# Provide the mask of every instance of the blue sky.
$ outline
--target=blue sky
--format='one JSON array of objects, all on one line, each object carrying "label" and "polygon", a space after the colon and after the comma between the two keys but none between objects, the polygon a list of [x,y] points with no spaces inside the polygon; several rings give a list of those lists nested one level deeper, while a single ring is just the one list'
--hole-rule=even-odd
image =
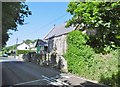
[{"label": "blue sky", "polygon": [[27,23],[27,24],[22,26],[18,26],[18,31],[16,32],[10,31],[14,34],[12,35],[11,35],[8,42],[7,41],[7,46],[8,46],[12,45],[16,43],[16,38],[18,38],[18,43],[20,43],[24,40],[29,39],[33,40],[35,39],[39,39],[37,38],[43,39],[48,32],[52,29],[54,24],[56,25],[56,26],[61,24],[70,19],[71,17],[71,15],[70,14],[66,12],[67,7],[69,2],[26,2],[26,3],[29,7],[32,12],[32,15],[27,18],[25,18],[25,23]]}]

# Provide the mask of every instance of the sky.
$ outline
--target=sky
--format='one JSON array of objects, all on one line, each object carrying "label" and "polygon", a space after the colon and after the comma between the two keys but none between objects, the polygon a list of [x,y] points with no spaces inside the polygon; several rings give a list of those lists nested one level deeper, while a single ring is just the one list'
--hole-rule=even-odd
[{"label": "sky", "polygon": [[18,25],[18,30],[17,32],[11,31],[9,31],[13,33],[13,35],[10,35],[10,37],[7,43],[7,46],[10,46],[16,44],[16,40],[18,37],[18,43],[22,43],[23,41],[24,40],[29,39],[34,40],[40,38],[38,39],[43,39],[47,34],[52,29],[55,23],[55,26],[59,25],[64,23],[71,18],[71,15],[67,12],[66,11],[67,7],[69,3],[70,2],[26,2],[26,4],[30,7],[28,8],[32,11],[32,15],[28,16],[30,17],[25,18],[25,25],[19,26]]}]

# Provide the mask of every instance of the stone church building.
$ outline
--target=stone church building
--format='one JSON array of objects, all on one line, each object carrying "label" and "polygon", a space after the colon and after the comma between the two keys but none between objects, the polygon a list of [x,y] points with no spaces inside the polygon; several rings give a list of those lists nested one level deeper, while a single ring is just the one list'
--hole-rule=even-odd
[{"label": "stone church building", "polygon": [[65,29],[65,24],[66,23],[62,24],[58,26],[54,26],[54,28],[46,35],[44,39],[47,40],[48,44],[48,52],[52,52],[54,48],[55,48],[58,55],[62,55],[66,52],[67,48],[67,44],[66,37],[68,33],[76,29],[72,27],[66,28]]}]

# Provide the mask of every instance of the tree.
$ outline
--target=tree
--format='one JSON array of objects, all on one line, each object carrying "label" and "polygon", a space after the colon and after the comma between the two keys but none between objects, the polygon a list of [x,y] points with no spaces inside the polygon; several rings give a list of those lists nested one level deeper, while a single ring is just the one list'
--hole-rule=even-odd
[{"label": "tree", "polygon": [[32,40],[28,39],[24,41],[26,45],[27,44],[28,45],[33,42]]},{"label": "tree", "polygon": [[116,2],[70,2],[68,6],[67,11],[68,12],[72,15],[73,15],[72,19],[68,20],[67,23],[66,27],[73,25],[82,31],[87,30],[85,29],[92,30],[94,29],[98,32],[94,35],[89,35],[90,39],[88,42],[88,44],[95,48],[97,48],[103,50],[105,46],[109,46],[108,45],[112,46],[114,44],[116,46],[120,46],[120,42],[119,38],[120,34],[120,1]]},{"label": "tree", "polygon": [[2,5],[2,46],[5,46],[7,41],[8,41],[9,37],[10,34],[12,34],[8,31],[11,30],[17,31],[17,26],[19,25],[23,25],[24,24],[24,20],[26,16],[27,18],[30,14],[31,16],[31,12],[28,7],[25,3],[26,2],[3,2]]}]

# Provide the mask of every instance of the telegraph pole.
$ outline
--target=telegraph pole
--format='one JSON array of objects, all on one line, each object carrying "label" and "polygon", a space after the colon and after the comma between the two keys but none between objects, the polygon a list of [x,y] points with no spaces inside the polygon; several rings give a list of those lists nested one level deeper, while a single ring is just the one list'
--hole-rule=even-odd
[{"label": "telegraph pole", "polygon": [[17,56],[17,50],[18,38],[16,38],[16,44],[15,55],[15,59]]}]

